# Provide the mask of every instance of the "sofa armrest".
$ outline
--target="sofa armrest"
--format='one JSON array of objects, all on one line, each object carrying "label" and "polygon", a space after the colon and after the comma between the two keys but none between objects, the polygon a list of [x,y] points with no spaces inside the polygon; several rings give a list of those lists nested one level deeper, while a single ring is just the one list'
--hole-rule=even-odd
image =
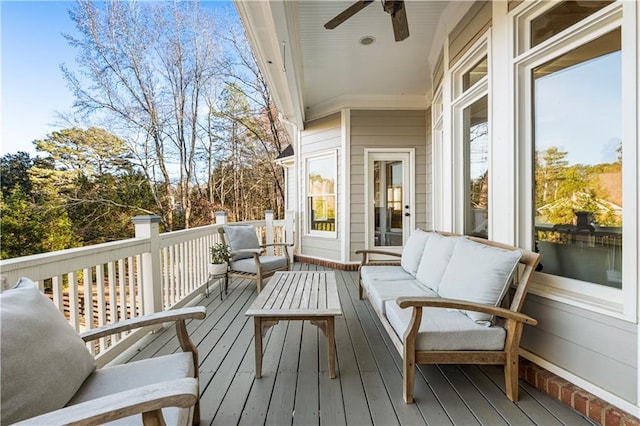
[{"label": "sofa armrest", "polygon": [[117,393],[60,409],[26,420],[17,424],[21,425],[70,424],[101,424],[137,414],[147,413],[151,415],[162,416],[160,410],[165,407],[173,407],[188,408],[196,404],[199,391],[198,380],[194,378],[184,378],[145,386]]},{"label": "sofa armrest", "polygon": [[166,311],[129,319],[112,324],[105,325],[85,332],[79,335],[86,343],[100,338],[130,330],[163,323],[168,322],[184,321],[188,319],[204,319],[206,315],[206,308],[203,306],[192,307]]},{"label": "sofa armrest", "polygon": [[[369,255],[375,254],[388,256],[400,258],[402,253],[393,252],[389,251],[370,249],[372,250],[356,250],[354,254],[361,254],[362,256],[361,266],[367,265],[372,263],[369,259]],[[379,261],[382,262],[384,261]]]},{"label": "sofa armrest", "polygon": [[537,325],[537,320],[523,313],[515,312],[505,308],[453,299],[449,299],[436,297],[400,297],[395,300],[401,308],[418,307],[432,307],[452,309],[469,310],[485,313],[506,319],[515,321],[531,325]]}]

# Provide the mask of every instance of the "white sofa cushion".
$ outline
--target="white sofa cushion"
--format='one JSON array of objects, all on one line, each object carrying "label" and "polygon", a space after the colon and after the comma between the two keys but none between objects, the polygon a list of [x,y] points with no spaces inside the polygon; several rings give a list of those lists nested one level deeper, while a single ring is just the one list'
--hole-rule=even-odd
[{"label": "white sofa cushion", "polygon": [[[496,306],[500,303],[507,289],[508,285],[522,255],[519,250],[506,250],[479,243],[466,239],[461,239],[455,247],[448,265],[442,277],[438,291],[440,297],[456,299]],[[476,321],[490,321],[493,317],[488,314],[470,311],[465,311],[468,316]]]},{"label": "white sofa cushion", "polygon": [[455,246],[460,237],[446,236],[437,233],[433,233],[426,242],[416,274],[416,278],[434,291],[438,293],[439,284],[442,276],[447,266]]},{"label": "white sofa cushion", "polygon": [[415,279],[409,280],[387,281],[375,280],[371,280],[368,285],[367,290],[371,304],[377,308],[381,314],[385,314],[385,303],[390,300],[394,300],[399,297],[408,296],[406,297],[415,296],[433,297],[438,295]]},{"label": "white sofa cushion", "polygon": [[[416,349],[425,351],[444,350],[503,350],[506,335],[506,331],[501,327],[495,326],[486,327],[478,324],[459,311],[439,308],[423,308],[422,318],[416,341]],[[395,301],[391,300],[385,303],[386,317],[398,336],[402,339],[411,319],[413,308],[401,309]]]},{"label": "white sofa cushion", "polygon": [[427,241],[431,233],[430,232],[426,232],[420,229],[417,229],[411,233],[404,246],[401,257],[401,264],[402,268],[415,277]]},{"label": "white sofa cushion", "polygon": [[46,413],[63,407],[74,395],[95,367],[95,360],[86,347],[84,342],[51,301],[28,279],[22,277],[16,287],[0,293],[0,315],[2,326],[0,346],[1,382],[1,416],[3,424],[9,424]]},{"label": "white sofa cushion", "polygon": [[[76,394],[66,405],[70,406],[119,392],[166,381],[194,377],[193,361],[192,352],[180,352],[173,354],[151,358],[120,365],[111,366],[96,370],[90,375]],[[187,423],[190,410],[176,407],[167,407],[162,410],[166,425],[182,425]],[[142,424],[142,415],[135,415],[118,420],[109,424],[133,425]]]},{"label": "white sofa cushion", "polygon": [[415,278],[400,266],[390,265],[383,266],[381,265],[367,265],[361,267],[360,273],[364,287],[367,288],[368,283],[374,280],[382,281],[405,280],[411,280]]}]

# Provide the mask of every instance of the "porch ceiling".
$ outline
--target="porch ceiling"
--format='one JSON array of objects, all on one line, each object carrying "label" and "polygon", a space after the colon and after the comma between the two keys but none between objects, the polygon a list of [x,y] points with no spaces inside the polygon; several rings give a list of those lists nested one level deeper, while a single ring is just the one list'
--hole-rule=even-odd
[{"label": "porch ceiling", "polygon": [[[447,11],[466,9],[474,2],[410,0],[405,1],[410,37],[402,42],[394,42],[390,16],[383,11],[381,2],[375,1],[335,29],[327,31],[322,25],[356,1],[303,0],[299,1],[268,1],[236,0],[236,5],[255,53],[272,91],[278,107],[285,117],[300,126],[304,121],[320,117],[344,107],[361,108],[423,108],[431,94],[431,79],[432,65],[438,52],[432,52],[432,46],[441,44],[442,40],[435,40],[438,34],[445,34]],[[365,36],[372,36],[376,41],[365,47],[358,42]]]}]

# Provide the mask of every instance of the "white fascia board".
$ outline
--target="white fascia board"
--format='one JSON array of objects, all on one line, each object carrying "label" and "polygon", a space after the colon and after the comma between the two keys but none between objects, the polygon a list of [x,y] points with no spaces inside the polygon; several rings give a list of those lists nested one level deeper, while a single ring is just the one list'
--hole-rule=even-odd
[{"label": "white fascia board", "polygon": [[294,14],[286,9],[294,6],[284,5],[288,2],[277,1],[233,0],[244,27],[246,36],[254,54],[259,67],[267,83],[277,109],[286,121],[293,123],[297,128],[302,129],[304,124],[304,111],[302,101],[301,85],[298,80],[301,75],[297,37],[290,36],[290,29],[291,23],[287,19]]},{"label": "white fascia board", "polygon": [[374,110],[379,109],[383,110],[402,109],[408,109],[425,110],[427,103],[427,97],[423,95],[380,95],[350,96],[346,95],[330,99],[325,102],[311,106],[306,110],[306,117],[309,121],[324,117],[345,109],[365,109]]}]

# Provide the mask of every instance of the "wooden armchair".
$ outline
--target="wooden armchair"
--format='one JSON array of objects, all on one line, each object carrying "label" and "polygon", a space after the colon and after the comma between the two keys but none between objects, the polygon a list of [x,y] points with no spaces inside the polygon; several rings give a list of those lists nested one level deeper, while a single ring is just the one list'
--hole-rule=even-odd
[{"label": "wooden armchair", "polygon": [[[262,289],[262,280],[271,276],[276,272],[289,270],[291,261],[287,250],[292,244],[283,243],[261,244],[258,240],[255,229],[253,225],[226,225],[218,229],[222,239],[229,245],[231,253],[231,257],[229,261],[229,276],[236,276],[255,280],[258,292]],[[282,247],[283,255],[266,255],[264,250],[268,247]]]},{"label": "wooden armchair", "polygon": [[[88,331],[79,336],[49,299],[41,293],[31,281],[22,278],[16,287],[0,293],[0,305],[3,331],[1,337],[2,389],[1,414],[3,425],[12,423],[40,425],[75,424],[100,424],[116,421],[123,424],[163,425],[168,424],[182,425],[199,424],[198,350],[188,337],[185,321],[189,319],[204,319],[205,307],[196,307],[164,312],[127,320]],[[87,349],[86,343],[115,333],[175,321],[178,338],[183,351],[177,353],[120,365],[107,366],[97,369],[94,357]]]}]

